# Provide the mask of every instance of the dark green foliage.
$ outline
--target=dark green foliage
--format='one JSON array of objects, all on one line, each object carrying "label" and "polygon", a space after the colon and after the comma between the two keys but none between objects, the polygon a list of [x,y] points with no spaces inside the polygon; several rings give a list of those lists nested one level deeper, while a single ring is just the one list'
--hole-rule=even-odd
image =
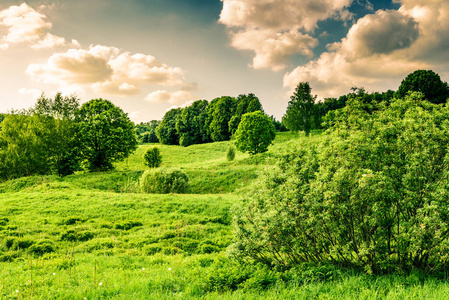
[{"label": "dark green foliage", "polygon": [[276,133],[274,126],[269,118],[262,111],[255,111],[257,112],[248,113],[243,116],[235,135],[235,145],[238,150],[252,154],[262,153],[267,151],[269,146],[275,138]]},{"label": "dark green foliage", "polygon": [[274,116],[270,116],[270,118],[276,131],[279,132],[281,132],[288,131],[288,130],[282,122],[276,120]]},{"label": "dark green foliage", "polygon": [[128,157],[137,147],[137,141],[134,132],[134,125],[123,111],[107,100],[99,99],[94,99],[82,105],[76,116],[77,127],[76,128],[76,139],[79,144],[80,153],[87,164],[88,171],[102,171],[111,170],[113,167],[112,162],[121,161]]},{"label": "dark green foliage", "polygon": [[189,189],[189,179],[186,173],[181,170],[177,169],[152,169],[144,172],[141,178],[140,183],[141,188],[143,192],[148,193],[186,193]]},{"label": "dark green foliage", "polygon": [[236,150],[234,146],[234,145],[230,144],[232,145],[229,145],[226,151],[226,157],[228,161],[233,161],[235,158],[236,152],[235,154]]},{"label": "dark green foliage", "polygon": [[5,226],[9,221],[10,220],[6,217],[1,217],[0,220],[0,226]]},{"label": "dark green foliage", "polygon": [[68,230],[61,234],[60,239],[64,241],[68,241],[75,242],[79,241],[82,242],[90,240],[94,238],[94,234],[90,231],[78,231],[71,229]]},{"label": "dark green foliage", "polygon": [[183,109],[179,118],[176,123],[176,129],[179,136],[179,144],[182,146],[188,146],[194,144],[199,144],[211,141],[210,140],[205,125],[207,114],[208,100],[199,100],[194,102],[189,106]]},{"label": "dark green foliage", "polygon": [[254,94],[251,93],[247,95],[243,94],[239,95],[236,100],[237,104],[235,111],[229,122],[229,130],[231,134],[234,134],[236,131],[243,115],[250,112],[260,111],[264,112],[260,101]]},{"label": "dark green foliage", "polygon": [[182,109],[176,108],[168,111],[164,116],[162,121],[156,129],[156,134],[160,143],[168,145],[175,145],[179,144],[179,136],[176,129],[176,123],[182,112]]},{"label": "dark green foliage", "polygon": [[151,147],[146,150],[143,156],[144,162],[144,164],[150,168],[155,168],[159,167],[162,161],[162,156],[158,147]]},{"label": "dark green foliage", "polygon": [[311,88],[308,82],[300,82],[296,88],[294,94],[289,98],[291,99],[288,104],[287,110],[283,118],[282,122],[289,130],[296,131],[300,130],[305,131],[307,135],[314,127],[315,119],[315,109],[314,104],[317,96],[311,96]]},{"label": "dark green foliage", "polygon": [[51,253],[55,251],[55,246],[54,242],[50,240],[44,239],[45,240],[40,240],[35,243],[29,248],[29,252],[36,255],[41,256],[47,253]]},{"label": "dark green foliage", "polygon": [[138,221],[129,220],[125,220],[119,223],[115,224],[115,229],[124,230],[129,230],[135,227],[143,226],[142,222]]},{"label": "dark green foliage", "polygon": [[287,267],[306,262],[330,261],[359,267],[370,273],[378,274],[397,270],[406,271],[417,269],[430,272],[447,268],[449,260],[449,180],[449,109],[423,100],[421,95],[413,94],[410,98],[392,101],[390,106],[369,114],[357,99],[351,100],[346,107],[337,114],[334,125],[320,145],[298,144],[279,157],[275,166],[266,170],[255,190],[247,196],[243,206],[234,211],[236,215],[237,242],[234,246],[234,253],[241,258],[249,258],[271,265]]},{"label": "dark green foliage", "polygon": [[161,121],[155,120],[153,120],[149,122],[144,122],[140,123],[135,126],[135,130],[139,143],[157,143],[159,142],[158,138],[156,134],[156,129],[159,125]]},{"label": "dark green foliage", "polygon": [[231,136],[231,132],[229,130],[229,123],[235,112],[236,106],[236,99],[232,97],[227,96],[223,96],[223,97],[212,100],[208,107],[206,125],[207,131],[209,136],[211,137],[212,141],[222,141],[229,140]]},{"label": "dark green foliage", "polygon": [[78,224],[84,222],[84,219],[80,218],[82,217],[74,216],[70,216],[72,217],[68,217],[61,221],[60,225],[73,225]]},{"label": "dark green foliage", "polygon": [[449,87],[447,83],[442,81],[439,75],[431,70],[418,70],[409,74],[401,83],[395,95],[399,98],[403,98],[409,92],[420,92],[424,94],[424,98],[429,101],[437,104],[446,103],[446,101],[449,97]]},{"label": "dark green foliage", "polygon": [[4,120],[5,116],[5,115],[0,113],[0,130],[1,128],[1,122]]}]

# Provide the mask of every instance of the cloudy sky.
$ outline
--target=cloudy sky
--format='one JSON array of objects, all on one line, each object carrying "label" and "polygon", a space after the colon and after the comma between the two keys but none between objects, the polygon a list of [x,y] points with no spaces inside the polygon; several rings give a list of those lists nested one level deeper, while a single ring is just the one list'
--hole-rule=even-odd
[{"label": "cloudy sky", "polygon": [[443,80],[449,81],[449,0],[160,0],[32,0],[26,1],[0,0],[0,112],[31,107],[42,91],[51,96],[60,91],[66,94],[76,92],[84,103],[93,97],[109,99],[124,110],[136,122],[162,118],[166,110],[172,107],[185,105],[194,100],[253,93],[260,99],[267,113],[280,119],[284,113],[292,91],[299,82],[308,81],[319,99],[347,94],[352,86],[363,87],[369,91],[395,90],[406,75],[418,69],[431,69],[440,74]]}]

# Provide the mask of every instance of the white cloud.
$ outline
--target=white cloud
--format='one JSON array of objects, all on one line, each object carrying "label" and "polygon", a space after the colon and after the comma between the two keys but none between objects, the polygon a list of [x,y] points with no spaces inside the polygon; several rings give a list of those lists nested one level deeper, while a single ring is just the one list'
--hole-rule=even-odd
[{"label": "white cloud", "polygon": [[97,45],[89,47],[89,49],[70,49],[64,53],[56,53],[49,58],[46,63],[40,64],[32,64],[28,66],[27,72],[33,80],[46,83],[54,83],[62,85],[79,85],[88,86],[98,91],[109,94],[124,95],[133,95],[139,93],[143,85],[182,86],[184,83],[184,72],[182,69],[168,66],[158,61],[152,55],[136,54],[132,55],[128,52],[123,52],[117,48]]},{"label": "white cloud", "polygon": [[[352,19],[353,15],[346,9],[353,0],[306,0],[302,1],[292,0],[222,0],[223,6],[220,16],[219,22],[231,28],[241,28],[236,32],[231,33],[231,45],[237,49],[254,51],[255,55],[251,67],[258,69],[268,68],[277,71],[284,69],[290,57],[296,54],[300,54],[309,57],[313,55],[312,49],[318,44],[317,40],[308,34],[316,30],[318,22],[329,18],[347,20]],[[301,33],[304,29],[308,33]]]},{"label": "white cloud", "polygon": [[167,103],[175,105],[178,107],[185,105],[187,103],[193,102],[195,97],[193,93],[199,89],[197,83],[191,83],[182,87],[178,91],[170,92],[166,90],[158,90],[148,94],[145,100],[151,103]]},{"label": "white cloud", "polygon": [[[352,86],[362,86],[369,90],[384,90],[386,81],[399,84],[406,75],[418,69],[447,70],[449,53],[449,2],[445,0],[422,1],[416,0],[402,0],[400,9],[396,11],[392,10],[383,11],[381,10],[360,19],[352,26],[347,35],[342,41],[328,46],[329,52],[322,53],[320,57],[302,66],[298,67],[284,76],[284,86],[293,89],[300,81],[308,81],[320,98],[338,96],[348,92]],[[396,85],[387,88],[397,89]]]},{"label": "white cloud", "polygon": [[232,42],[231,44],[234,48],[242,50],[253,50],[255,53],[251,67],[255,69],[271,68],[274,71],[278,71],[283,69],[287,66],[285,64],[291,55],[298,53],[311,57],[314,53],[309,49],[316,46],[318,41],[311,36],[302,34],[295,30],[283,33],[278,33],[273,30],[263,30],[253,29],[251,30],[245,30],[232,34]]},{"label": "white cloud", "polygon": [[[0,49],[4,49],[8,48],[9,44],[29,43],[31,47],[35,49],[50,48],[61,46],[67,46],[67,43],[64,38],[53,35],[46,31],[52,28],[52,23],[48,21],[46,16],[30,7],[25,3],[23,3],[19,6],[11,6],[8,8],[0,11],[0,26],[4,26],[7,30],[7,34],[0,38],[5,42],[0,47]],[[72,46],[76,45],[77,41],[72,41]],[[46,9],[44,5],[41,9]]]},{"label": "white cloud", "polygon": [[17,92],[22,95],[28,95],[32,97],[33,99],[37,99],[43,92],[42,90],[36,89],[30,88],[32,89],[26,88],[22,88]]}]

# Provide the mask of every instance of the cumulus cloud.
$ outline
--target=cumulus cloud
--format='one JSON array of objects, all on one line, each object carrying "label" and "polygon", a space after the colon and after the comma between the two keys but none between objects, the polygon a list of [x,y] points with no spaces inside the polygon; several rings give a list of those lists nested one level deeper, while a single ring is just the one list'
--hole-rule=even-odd
[{"label": "cumulus cloud", "polygon": [[[0,26],[7,28],[7,34],[1,38],[4,43],[0,45],[0,49],[7,49],[10,44],[29,43],[33,49],[52,48],[58,46],[65,46],[68,44],[64,38],[53,35],[47,32],[52,26],[52,23],[48,21],[46,16],[40,12],[37,11],[23,2],[20,6],[11,6],[8,8],[0,11]],[[79,43],[73,40],[71,46],[78,44]],[[40,8],[45,9],[45,6]]]},{"label": "cumulus cloud", "polygon": [[[399,10],[381,10],[360,19],[352,26],[345,38],[340,42],[328,46],[329,52],[322,53],[320,57],[302,66],[298,67],[284,76],[284,86],[293,89],[300,81],[308,81],[320,98],[337,96],[348,92],[352,86],[363,86],[369,90],[381,90],[386,80],[398,83],[409,73],[417,69],[445,70],[449,65],[447,61],[449,54],[449,2],[442,0],[427,1],[423,0],[400,0],[401,6]],[[390,86],[394,89],[398,86]]]},{"label": "cumulus cloud", "polygon": [[[251,67],[258,69],[269,68],[275,71],[283,70],[291,55],[300,54],[310,57],[314,54],[311,49],[318,45],[318,40],[309,35],[317,26],[318,21],[330,18],[346,20],[350,19],[354,16],[346,9],[353,0],[307,0],[303,1],[289,0],[222,0],[223,6],[220,16],[219,22],[231,28],[237,28],[238,32],[231,32],[231,45],[237,49],[254,51],[255,55]],[[305,29],[306,33],[300,31]]]},{"label": "cumulus cloud", "polygon": [[274,71],[278,71],[284,69],[290,56],[295,54],[300,53],[309,57],[313,57],[313,52],[309,49],[316,46],[318,42],[316,39],[306,34],[302,34],[295,30],[283,33],[279,33],[273,30],[263,30],[254,29],[250,30],[245,30],[232,34],[232,42],[231,44],[234,48],[242,50],[253,50],[255,53],[251,67],[258,69],[270,68]]},{"label": "cumulus cloud", "polygon": [[46,83],[56,83],[62,85],[78,85],[89,86],[98,91],[109,94],[124,95],[133,95],[139,93],[142,85],[182,86],[184,83],[184,72],[182,69],[168,66],[160,62],[150,55],[138,54],[131,55],[129,52],[122,52],[119,48],[96,45],[88,48],[90,49],[70,49],[64,53],[56,53],[49,58],[46,63],[40,64],[32,64],[28,66],[27,72],[33,80]]},{"label": "cumulus cloud", "polygon": [[181,87],[179,90],[172,92],[165,90],[158,90],[148,94],[145,100],[151,103],[168,103],[173,105],[177,105],[177,107],[182,106],[183,104],[192,102],[195,97],[193,93],[199,89],[197,83],[191,83]]}]

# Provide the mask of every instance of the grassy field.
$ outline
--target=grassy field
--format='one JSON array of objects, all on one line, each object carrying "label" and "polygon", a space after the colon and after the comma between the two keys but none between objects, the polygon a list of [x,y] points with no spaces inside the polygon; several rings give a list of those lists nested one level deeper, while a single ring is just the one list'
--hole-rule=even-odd
[{"label": "grassy field", "polygon": [[[294,133],[280,133],[268,153],[253,157],[238,152],[235,161],[227,162],[225,152],[231,142],[224,142],[184,147],[160,145],[164,167],[179,167],[189,175],[191,186],[190,194],[180,195],[141,194],[139,188],[139,179],[145,168],[142,161],[142,154],[150,145],[141,145],[134,154],[125,161],[117,164],[115,171],[106,173],[81,173],[63,178],[55,176],[40,176],[17,179],[0,184],[0,299],[280,299],[449,299],[449,286],[446,280],[432,278],[416,274],[375,277],[351,270],[339,269],[329,265],[312,266],[306,265],[284,272],[279,272],[260,265],[240,265],[226,257],[226,249],[232,242],[232,206],[240,201],[240,195],[254,182],[262,168],[269,163],[270,153],[281,151],[292,140],[301,142],[303,135]],[[319,139],[321,134],[315,133],[311,139]]]}]

